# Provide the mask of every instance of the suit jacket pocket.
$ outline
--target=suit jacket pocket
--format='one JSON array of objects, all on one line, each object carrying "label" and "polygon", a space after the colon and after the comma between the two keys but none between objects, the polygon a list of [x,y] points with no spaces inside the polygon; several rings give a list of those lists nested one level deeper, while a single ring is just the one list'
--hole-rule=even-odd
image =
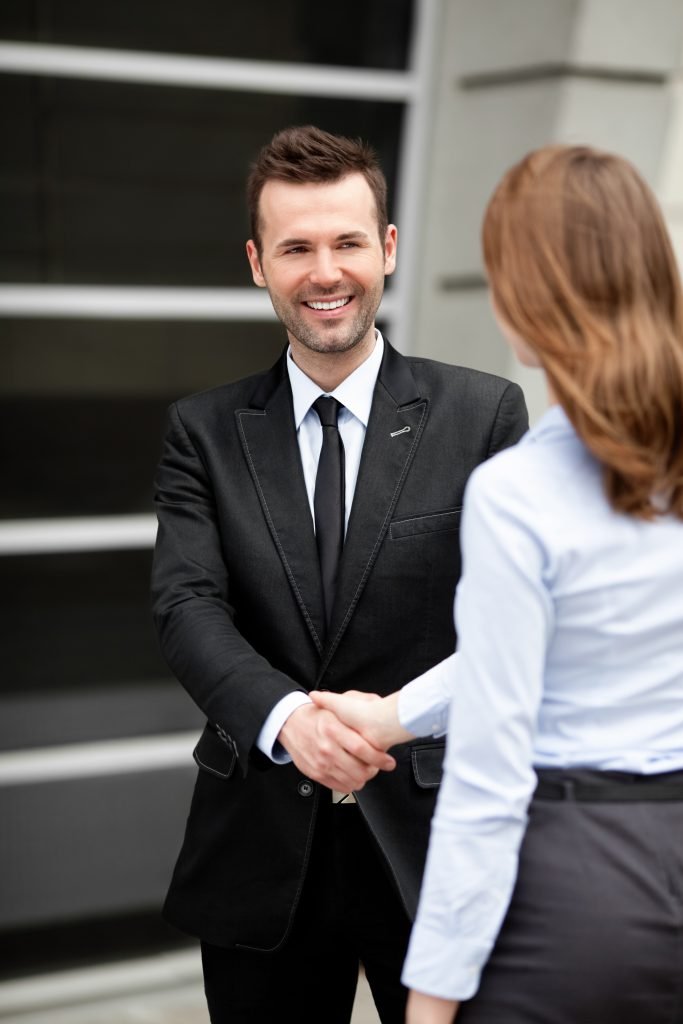
[{"label": "suit jacket pocket", "polygon": [[397,540],[439,532],[457,531],[459,527],[461,508],[440,511],[393,521],[390,525],[390,535],[391,539]]},{"label": "suit jacket pocket", "polygon": [[206,726],[193,752],[194,759],[200,769],[221,779],[228,779],[233,773],[236,757],[234,749],[222,740],[216,731],[209,726]]},{"label": "suit jacket pocket", "polygon": [[439,786],[442,776],[445,746],[444,742],[434,742],[414,746],[411,751],[411,758],[414,777],[418,786],[423,789],[431,789]]}]

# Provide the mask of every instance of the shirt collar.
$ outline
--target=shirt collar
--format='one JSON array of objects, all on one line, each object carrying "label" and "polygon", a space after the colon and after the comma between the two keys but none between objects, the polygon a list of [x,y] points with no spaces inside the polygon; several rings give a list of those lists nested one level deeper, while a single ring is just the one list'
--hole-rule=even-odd
[{"label": "shirt collar", "polygon": [[[376,341],[372,353],[346,378],[329,394],[337,399],[354,416],[367,427],[375,387],[384,351],[384,343],[380,331],[376,330]],[[314,402],[320,395],[327,394],[298,367],[292,358],[290,348],[287,353],[286,364],[292,391],[295,423],[297,431]]]},{"label": "shirt collar", "polygon": [[558,402],[549,407],[524,437],[530,441],[537,441],[542,438],[557,436],[576,436],[575,430],[565,411]]}]

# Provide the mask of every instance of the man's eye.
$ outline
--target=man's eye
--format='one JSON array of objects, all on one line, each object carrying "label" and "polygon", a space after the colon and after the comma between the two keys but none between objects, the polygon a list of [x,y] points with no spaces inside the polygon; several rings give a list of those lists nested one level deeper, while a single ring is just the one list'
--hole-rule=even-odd
[{"label": "man's eye", "polygon": [[286,250],[284,251],[288,254],[295,254],[300,253],[305,251],[303,247],[301,246],[296,246],[298,247],[293,247]]},{"label": "man's eye", "polygon": [[352,241],[349,241],[342,243],[340,247],[343,248],[354,248],[358,247],[358,243]]}]

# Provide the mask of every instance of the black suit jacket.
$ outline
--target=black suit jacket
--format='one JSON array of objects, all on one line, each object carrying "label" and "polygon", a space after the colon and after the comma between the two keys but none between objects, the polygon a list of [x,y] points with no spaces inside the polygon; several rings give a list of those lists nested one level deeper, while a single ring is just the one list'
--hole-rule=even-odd
[{"label": "black suit jacket", "polygon": [[[294,765],[274,766],[254,744],[268,712],[288,691],[318,687],[389,693],[452,653],[455,643],[451,606],[460,570],[458,527],[465,482],[478,463],[519,439],[528,425],[521,389],[508,381],[476,371],[400,355],[387,344],[374,395],[348,528],[329,633],[325,639],[323,601],[314,534],[294,424],[291,393],[284,357],[268,372],[185,399],[172,406],[157,482],[158,537],[153,568],[154,614],[165,658],[209,720],[194,754],[199,770],[185,837],[164,913],[173,924],[213,944],[274,950],[284,940],[292,921],[304,877],[317,807],[330,793],[301,775]],[[360,810],[381,849],[409,915],[415,910],[443,751],[443,743],[428,739],[396,748],[397,769],[380,774],[357,795]]]}]

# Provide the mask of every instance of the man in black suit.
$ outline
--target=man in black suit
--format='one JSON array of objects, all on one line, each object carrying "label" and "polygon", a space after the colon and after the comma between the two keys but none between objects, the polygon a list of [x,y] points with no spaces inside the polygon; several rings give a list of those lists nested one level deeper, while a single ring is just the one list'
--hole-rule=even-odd
[{"label": "man in black suit", "polygon": [[519,438],[528,425],[521,390],[509,381],[463,368],[399,355],[374,327],[385,278],[395,267],[397,230],[386,221],[386,184],[372,152],[362,144],[308,127],[282,131],[264,148],[251,172],[248,189],[252,226],[247,252],[255,284],[267,288],[290,345],[272,370],[180,401],[172,407],[157,483],[158,536],[152,577],[155,617],[165,657],[208,720],[194,754],[199,770],[184,842],[164,909],[169,921],[201,939],[206,992],[213,1024],[290,1020],[347,1024],[362,961],[383,1024],[402,1022],[405,998],[399,975],[417,897],[443,750],[433,739],[396,748],[394,764],[306,697],[311,688],[389,693],[453,652],[452,598],[459,574],[458,524],[465,480],[478,463]]}]

